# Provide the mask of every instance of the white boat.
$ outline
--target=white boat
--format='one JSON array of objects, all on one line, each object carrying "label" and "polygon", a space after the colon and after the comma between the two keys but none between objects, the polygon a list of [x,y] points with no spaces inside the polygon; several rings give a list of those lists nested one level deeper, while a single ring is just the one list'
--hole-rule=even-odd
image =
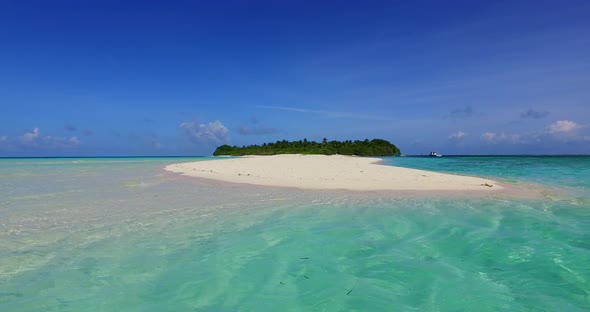
[{"label": "white boat", "polygon": [[430,153],[430,157],[442,157],[442,155],[437,153],[433,151],[433,152]]}]

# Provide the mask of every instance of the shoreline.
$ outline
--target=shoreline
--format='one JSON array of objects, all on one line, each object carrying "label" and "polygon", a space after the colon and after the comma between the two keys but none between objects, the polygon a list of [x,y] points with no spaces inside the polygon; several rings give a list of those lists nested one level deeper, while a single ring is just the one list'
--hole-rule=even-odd
[{"label": "shoreline", "polygon": [[236,158],[228,158],[173,164],[166,166],[165,170],[187,176],[214,180],[235,183],[274,187],[289,187],[301,189],[318,190],[377,191],[429,191],[433,192],[444,191],[473,191],[485,193],[496,193],[505,189],[502,185],[495,181],[489,179],[383,165],[381,158],[333,155],[329,156],[321,155],[297,155],[287,154],[268,156],[243,156]]}]

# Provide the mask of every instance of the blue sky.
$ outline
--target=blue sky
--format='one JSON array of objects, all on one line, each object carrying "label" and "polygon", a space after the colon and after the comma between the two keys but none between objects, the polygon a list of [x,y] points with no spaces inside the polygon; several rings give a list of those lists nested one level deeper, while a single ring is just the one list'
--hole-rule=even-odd
[{"label": "blue sky", "polygon": [[444,154],[590,154],[590,1],[295,1],[0,1],[0,156],[183,155],[210,155],[216,146],[224,143],[240,145],[280,140],[362,139],[381,138],[389,140],[407,154],[424,154],[434,150]]}]

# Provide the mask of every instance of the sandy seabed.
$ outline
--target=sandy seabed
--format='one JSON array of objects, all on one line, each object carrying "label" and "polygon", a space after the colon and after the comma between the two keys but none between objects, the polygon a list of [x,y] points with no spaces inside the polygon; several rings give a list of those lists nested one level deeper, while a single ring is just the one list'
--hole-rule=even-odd
[{"label": "sandy seabed", "polygon": [[266,186],[291,187],[303,189],[330,190],[381,191],[478,191],[492,192],[504,189],[498,182],[482,178],[449,174],[384,165],[379,164],[382,159],[374,158],[334,155],[330,156],[320,155],[276,155],[272,156],[247,156],[167,165],[166,170],[188,176],[235,183],[241,183]]}]

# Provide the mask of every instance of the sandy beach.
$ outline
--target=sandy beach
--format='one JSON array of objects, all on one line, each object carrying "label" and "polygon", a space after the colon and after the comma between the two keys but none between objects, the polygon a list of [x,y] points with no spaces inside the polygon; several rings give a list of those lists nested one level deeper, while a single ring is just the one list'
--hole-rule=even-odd
[{"label": "sandy beach", "polygon": [[189,176],[229,182],[268,186],[291,187],[303,189],[374,191],[480,191],[491,192],[503,189],[496,181],[475,177],[454,175],[428,171],[381,165],[379,158],[371,158],[335,155],[330,156],[318,155],[277,155],[273,156],[248,156],[168,165],[164,168],[169,171]]}]

